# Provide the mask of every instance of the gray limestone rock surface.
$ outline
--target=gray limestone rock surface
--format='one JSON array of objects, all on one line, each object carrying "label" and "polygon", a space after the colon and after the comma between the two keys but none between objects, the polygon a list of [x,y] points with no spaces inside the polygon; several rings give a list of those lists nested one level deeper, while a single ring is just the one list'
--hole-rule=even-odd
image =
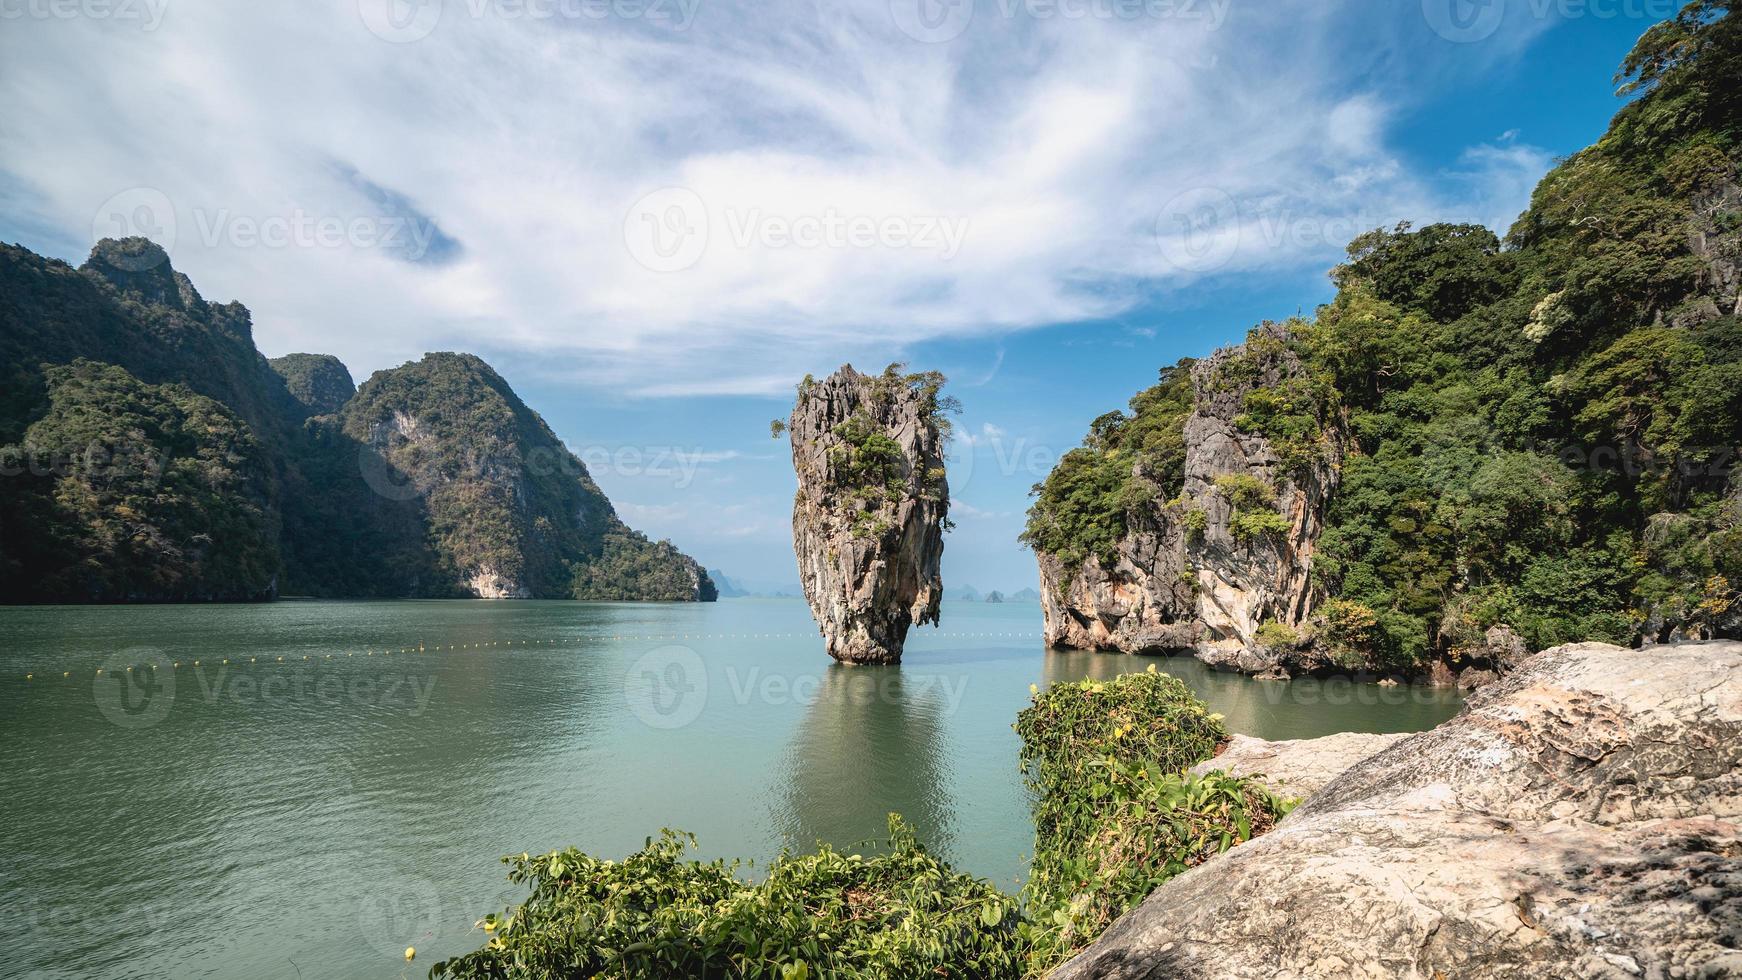
[{"label": "gray limestone rock surface", "polygon": [[821,381],[806,380],[787,425],[799,487],[793,509],[794,545],[802,587],[832,658],[851,665],[899,663],[909,628],[938,621],[943,590],[940,567],[949,498],[936,388],[899,374],[863,375],[848,365]]},{"label": "gray limestone rock surface", "polygon": [[1584,643],[1545,651],[1471,697],[1462,714],[1431,731],[1405,738],[1351,766],[1296,808],[1275,830],[1169,881],[1052,976],[1058,980],[1196,978],[1708,978],[1742,977],[1742,643],[1726,642],[1629,649]]},{"label": "gray limestone rock surface", "polygon": [[1406,737],[1401,734],[1340,733],[1318,738],[1272,741],[1236,734],[1219,754],[1189,770],[1192,774],[1202,775],[1212,771],[1222,771],[1234,776],[1258,778],[1277,796],[1296,798],[1309,797],[1352,766]]},{"label": "gray limestone rock surface", "polygon": [[[1072,568],[1051,554],[1038,553],[1046,639],[1051,646],[1139,653],[1193,651],[1211,666],[1254,674],[1290,676],[1323,666],[1311,647],[1271,646],[1258,640],[1258,627],[1270,621],[1295,629],[1307,623],[1317,599],[1309,574],[1328,499],[1335,490],[1346,440],[1338,418],[1326,418],[1322,450],[1303,466],[1286,466],[1265,437],[1238,425],[1248,393],[1303,377],[1305,369],[1292,347],[1287,325],[1271,323],[1256,329],[1245,344],[1221,350],[1193,367],[1193,410],[1185,424],[1185,484],[1178,500],[1158,500],[1130,517],[1131,527],[1110,567],[1094,556]],[[1287,524],[1282,532],[1243,537],[1234,526],[1238,508],[1217,480],[1230,477],[1255,479],[1274,494],[1273,508]]]}]

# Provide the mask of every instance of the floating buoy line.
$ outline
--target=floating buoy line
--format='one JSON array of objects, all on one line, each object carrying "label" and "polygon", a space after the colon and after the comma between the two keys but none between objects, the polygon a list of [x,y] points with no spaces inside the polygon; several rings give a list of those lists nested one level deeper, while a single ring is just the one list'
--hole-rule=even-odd
[{"label": "floating buoy line", "polygon": [[[679,642],[703,640],[759,640],[816,638],[814,633],[777,632],[767,633],[726,633],[621,634],[535,639],[484,641],[468,643],[428,644],[422,642],[412,645],[397,647],[366,648],[361,651],[343,651],[338,653],[291,655],[290,664],[314,663],[348,658],[422,654],[428,652],[454,652],[496,649],[537,649],[605,642]],[[1039,639],[1037,632],[940,632],[934,638],[953,639]],[[216,665],[209,660],[170,660],[166,666],[170,670],[241,664],[243,658],[219,658]],[[60,679],[89,676],[99,677],[113,668],[99,668],[94,670],[62,671]],[[248,656],[245,663],[252,665],[260,663],[260,656]],[[160,663],[141,664],[142,669],[158,670]],[[36,681],[35,671],[24,674],[24,681]],[[272,664],[286,663],[286,656],[272,658]],[[126,666],[124,672],[134,672],[134,666]]]}]

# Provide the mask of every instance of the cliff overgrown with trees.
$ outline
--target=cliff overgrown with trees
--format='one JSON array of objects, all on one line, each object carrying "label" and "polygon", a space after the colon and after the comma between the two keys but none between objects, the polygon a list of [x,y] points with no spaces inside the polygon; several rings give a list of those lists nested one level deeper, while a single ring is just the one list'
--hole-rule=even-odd
[{"label": "cliff overgrown with trees", "polygon": [[713,586],[700,566],[666,542],[653,542],[623,525],[585,468],[490,367],[471,355],[441,354],[376,375],[356,391],[344,365],[327,355],[294,354],[268,362],[254,347],[247,308],[206,302],[155,243],[128,239],[100,241],[79,269],[11,245],[0,251],[0,601],[174,601],[267,599],[276,595],[457,597],[483,595],[680,600],[713,599]]},{"label": "cliff overgrown with trees", "polygon": [[[1742,632],[1742,486],[1736,462],[1742,439],[1742,23],[1729,2],[1699,2],[1644,35],[1616,77],[1626,102],[1601,140],[1551,170],[1505,239],[1475,225],[1398,226],[1361,235],[1333,274],[1338,294],[1314,315],[1258,330],[1238,362],[1263,345],[1281,345],[1303,368],[1282,381],[1245,390],[1236,429],[1265,438],[1275,464],[1263,478],[1227,476],[1249,541],[1278,529],[1262,486],[1341,458],[1311,567],[1316,615],[1268,634],[1273,643],[1317,645],[1340,667],[1407,671],[1483,648],[1490,628],[1509,626],[1533,649],[1584,639],[1633,644]],[[1179,521],[1192,533],[1193,512],[1166,504],[1179,492],[1174,470],[1194,396],[1184,362],[1132,401],[1132,412],[1106,415],[1038,488],[1024,541],[1072,569],[1097,556],[1110,562],[1135,521]]]}]

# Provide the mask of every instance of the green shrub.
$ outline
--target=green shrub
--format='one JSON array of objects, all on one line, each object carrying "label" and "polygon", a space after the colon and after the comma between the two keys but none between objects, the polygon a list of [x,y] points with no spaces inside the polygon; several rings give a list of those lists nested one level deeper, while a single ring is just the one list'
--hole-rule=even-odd
[{"label": "green shrub", "polygon": [[1256,632],[1256,637],[1263,645],[1274,648],[1291,648],[1299,645],[1301,641],[1300,632],[1272,619],[1261,624]]},{"label": "green shrub", "polygon": [[1036,921],[1029,956],[1029,975],[1040,976],[1095,940],[1120,916],[1138,904],[1166,881],[1273,827],[1293,804],[1271,796],[1260,783],[1214,771],[1200,777],[1107,758],[1089,764],[1098,779],[1089,797],[1071,803],[1073,819],[1065,831],[1083,836],[1037,843],[1034,871],[1025,894],[1028,912]]},{"label": "green shrub", "polygon": [[1230,521],[1230,531],[1236,540],[1245,543],[1266,535],[1283,534],[1291,529],[1291,524],[1285,516],[1272,510],[1259,510],[1236,514]]},{"label": "green shrub", "polygon": [[1208,523],[1208,516],[1206,511],[1197,507],[1192,507],[1184,512],[1183,521],[1188,541],[1196,542],[1202,539],[1207,529]]},{"label": "green shrub", "polygon": [[1376,632],[1379,625],[1378,618],[1373,610],[1360,603],[1344,599],[1332,599],[1322,606],[1319,613],[1320,623],[1319,633],[1333,658],[1346,666],[1361,666],[1367,662],[1374,648]]},{"label": "green shrub", "polygon": [[1276,495],[1274,488],[1262,479],[1247,473],[1234,473],[1217,476],[1213,481],[1215,488],[1238,510],[1275,507]]},{"label": "green shrub", "polygon": [[1265,535],[1286,533],[1291,527],[1290,521],[1276,510],[1276,492],[1270,484],[1250,473],[1218,475],[1214,481],[1215,489],[1229,500],[1235,511],[1228,528],[1235,539],[1246,544]]},{"label": "green shrub", "polygon": [[1035,804],[1036,838],[1034,860],[1024,892],[1025,910],[1037,925],[1032,934],[1031,972],[1043,972],[1098,936],[1112,921],[1170,878],[1271,826],[1287,809],[1256,784],[1215,774],[1200,779],[1182,775],[1183,770],[1210,756],[1228,736],[1219,715],[1210,714],[1183,683],[1151,666],[1144,672],[1110,680],[1057,685],[1035,695],[1034,704],[1020,714],[1016,727],[1023,740],[1022,757]]},{"label": "green shrub", "polygon": [[669,978],[803,978],[1014,977],[1021,974],[1024,926],[1015,901],[983,881],[956,873],[918,844],[910,828],[892,815],[888,853],[877,856],[844,855],[826,846],[811,854],[776,858],[760,883],[740,879],[741,865],[683,859],[695,838],[668,831],[622,861],[603,860],[571,850],[507,858],[511,881],[531,887],[531,896],[517,908],[479,921],[490,937],[482,949],[433,966],[432,978],[545,978],[602,977],[665,980]]}]

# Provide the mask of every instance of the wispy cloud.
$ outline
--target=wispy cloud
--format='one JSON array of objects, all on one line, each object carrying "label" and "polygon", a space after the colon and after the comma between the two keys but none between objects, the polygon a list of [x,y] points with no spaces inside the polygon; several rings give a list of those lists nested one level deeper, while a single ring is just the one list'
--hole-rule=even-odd
[{"label": "wispy cloud", "polygon": [[538,358],[540,368],[591,385],[647,395],[786,391],[807,366],[882,354],[916,342],[1114,316],[1154,293],[1210,276],[1324,264],[1353,233],[1400,219],[1510,221],[1547,158],[1508,141],[1467,153],[1452,182],[1411,171],[1387,143],[1394,109],[1373,39],[1429,35],[1414,4],[1392,21],[1311,2],[1161,5],[1219,15],[1098,19],[1036,16],[1044,5],[981,3],[958,35],[934,44],[915,39],[903,3],[510,4],[481,0],[343,0],[242,4],[187,0],[150,29],[103,19],[9,22],[0,40],[0,95],[9,111],[0,133],[0,191],[13,233],[49,236],[70,251],[143,215],[207,295],[248,302],[264,349],[337,352],[361,375],[440,346]]},{"label": "wispy cloud", "polygon": [[1009,518],[1014,515],[1007,512],[990,510],[979,508],[960,500],[952,499],[950,503],[950,509],[952,516],[974,520],[992,520]]}]

